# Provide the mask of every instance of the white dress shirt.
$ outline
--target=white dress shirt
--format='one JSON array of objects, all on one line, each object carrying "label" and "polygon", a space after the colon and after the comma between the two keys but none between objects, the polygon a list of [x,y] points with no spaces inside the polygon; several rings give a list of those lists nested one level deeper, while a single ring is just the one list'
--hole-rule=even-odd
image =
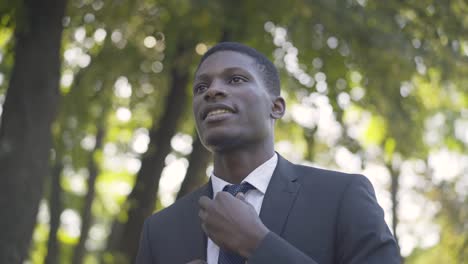
[{"label": "white dress shirt", "polygon": [[[248,191],[245,195],[246,201],[252,204],[258,214],[259,214],[263,202],[264,196],[273,173],[276,167],[278,158],[276,152],[271,158],[262,164],[250,173],[242,182],[247,182],[256,188]],[[207,247],[207,260],[208,264],[218,264],[219,246],[214,243],[210,238],[208,238]],[[213,192],[213,198],[218,192],[222,191],[225,186],[231,184],[223,180],[212,173],[211,177],[211,181]]]}]

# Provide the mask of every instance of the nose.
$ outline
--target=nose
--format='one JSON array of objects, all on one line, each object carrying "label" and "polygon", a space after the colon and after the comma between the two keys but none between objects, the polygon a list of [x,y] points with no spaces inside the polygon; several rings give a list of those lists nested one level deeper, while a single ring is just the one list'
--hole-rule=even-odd
[{"label": "nose", "polygon": [[222,98],[226,97],[226,92],[223,87],[222,84],[216,81],[213,81],[211,85],[205,93],[204,98],[204,99],[208,101]]}]

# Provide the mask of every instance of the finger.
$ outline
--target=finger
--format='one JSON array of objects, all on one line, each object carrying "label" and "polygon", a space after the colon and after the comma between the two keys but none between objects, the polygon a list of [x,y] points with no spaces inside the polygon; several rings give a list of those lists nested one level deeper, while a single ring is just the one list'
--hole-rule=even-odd
[{"label": "finger", "polygon": [[242,201],[246,202],[246,199],[244,194],[240,192],[236,195],[236,199],[237,198]]},{"label": "finger", "polygon": [[207,236],[210,237],[208,231],[206,227],[206,224],[202,222],[201,225],[202,229]]},{"label": "finger", "polygon": [[206,221],[207,217],[207,212],[205,210],[201,209],[200,209],[198,214],[200,218],[202,221]]},{"label": "finger", "polygon": [[202,209],[206,209],[205,210],[211,206],[212,202],[212,200],[206,196],[202,196],[203,197],[200,197],[199,201],[199,205]]},{"label": "finger", "polygon": [[226,198],[226,197],[228,198],[233,197],[230,193],[225,191],[220,191],[222,192],[218,192],[213,200],[218,201]]}]

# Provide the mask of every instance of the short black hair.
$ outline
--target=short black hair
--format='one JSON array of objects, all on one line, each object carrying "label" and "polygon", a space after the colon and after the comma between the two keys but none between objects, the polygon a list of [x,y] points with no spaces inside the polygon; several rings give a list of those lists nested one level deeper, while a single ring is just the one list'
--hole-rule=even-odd
[{"label": "short black hair", "polygon": [[267,88],[271,94],[279,96],[280,94],[280,80],[277,68],[274,65],[268,58],[261,53],[255,49],[239,43],[233,42],[221,42],[210,48],[202,57],[198,65],[197,70],[200,66],[208,57],[217,52],[222,51],[231,51],[238,52],[242,54],[246,55],[254,59],[256,63],[261,66],[261,72],[264,84]]}]

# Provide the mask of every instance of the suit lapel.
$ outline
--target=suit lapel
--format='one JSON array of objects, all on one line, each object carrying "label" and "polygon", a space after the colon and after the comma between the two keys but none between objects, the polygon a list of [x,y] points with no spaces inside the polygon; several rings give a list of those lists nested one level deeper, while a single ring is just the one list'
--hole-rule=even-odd
[{"label": "suit lapel", "polygon": [[188,235],[184,237],[184,241],[180,243],[189,245],[186,249],[187,258],[192,260],[196,259],[200,259],[207,260],[207,237],[203,231],[201,227],[201,221],[198,215],[199,208],[198,201],[201,196],[205,196],[212,197],[212,188],[211,181],[208,181],[194,197],[192,203],[191,209],[192,209],[190,217],[186,218],[185,222],[188,232],[192,235]]},{"label": "suit lapel", "polygon": [[283,231],[288,215],[298,193],[300,185],[297,180],[297,176],[294,171],[294,165],[283,158],[278,153],[278,164],[273,174],[267,189],[265,195],[260,213],[260,217],[267,228],[279,235],[281,235]]}]

